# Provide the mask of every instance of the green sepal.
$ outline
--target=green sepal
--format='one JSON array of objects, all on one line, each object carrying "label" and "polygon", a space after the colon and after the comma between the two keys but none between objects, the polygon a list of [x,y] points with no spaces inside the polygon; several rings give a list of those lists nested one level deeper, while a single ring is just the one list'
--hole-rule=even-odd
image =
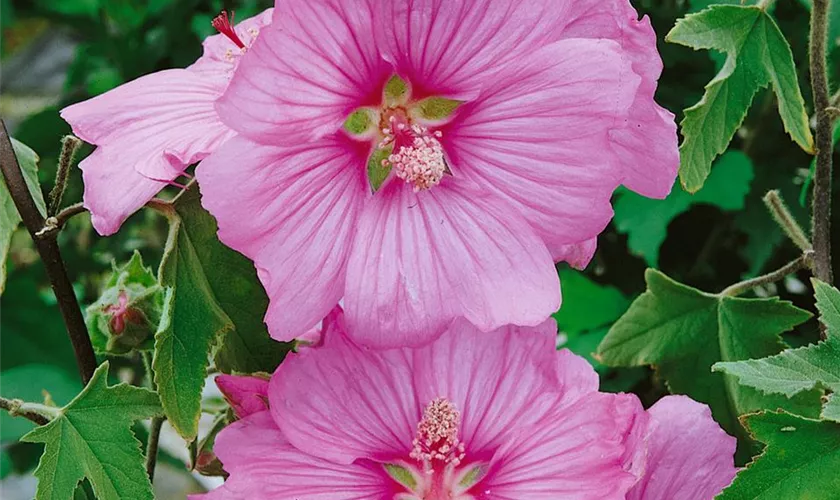
[{"label": "green sepal", "polygon": [[430,121],[439,121],[448,119],[464,101],[457,100],[440,97],[428,97],[416,103],[412,108],[412,114],[421,120]]},{"label": "green sepal", "polygon": [[371,108],[358,108],[350,114],[343,124],[344,131],[353,136],[366,136],[373,132],[376,120],[375,113]]},{"label": "green sepal", "polygon": [[[153,336],[158,327],[163,309],[164,294],[151,269],[144,267],[140,253],[136,250],[129,262],[120,267],[113,263],[113,270],[98,300],[85,310],[86,323],[90,333],[92,343],[96,351],[102,354],[123,355],[138,350],[149,350],[153,348]],[[126,297],[122,313],[115,310],[121,303],[121,296]]]},{"label": "green sepal", "polygon": [[402,466],[394,464],[384,464],[384,467],[389,476],[399,483],[405,486],[412,491],[416,490],[418,483],[416,479],[410,470]]},{"label": "green sepal", "polygon": [[388,105],[398,105],[406,103],[410,95],[410,88],[408,83],[397,75],[393,75],[386,83],[383,90],[383,101]]},{"label": "green sepal", "polygon": [[383,165],[383,161],[387,159],[391,154],[393,150],[393,146],[387,146],[383,148],[375,149],[371,154],[368,160],[367,167],[367,172],[368,178],[372,191],[375,192],[379,190],[384,182],[387,178],[392,168],[390,164]]}]

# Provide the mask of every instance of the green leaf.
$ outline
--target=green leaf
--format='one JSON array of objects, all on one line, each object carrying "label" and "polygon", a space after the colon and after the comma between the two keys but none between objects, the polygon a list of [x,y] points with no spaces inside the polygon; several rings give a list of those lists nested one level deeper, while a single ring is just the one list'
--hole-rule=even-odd
[{"label": "green leaf", "polygon": [[367,170],[368,178],[372,191],[375,192],[379,190],[384,182],[387,178],[392,168],[390,163],[382,164],[390,155],[393,150],[393,145],[374,150],[369,157],[367,165]]},{"label": "green leaf", "polygon": [[156,335],[153,366],[162,404],[173,427],[189,442],[196,437],[201,407],[201,395],[211,349],[221,339],[221,345],[215,356],[217,367],[224,372],[272,372],[283,358],[290,346],[270,340],[263,319],[269,301],[257,278],[253,264],[240,254],[224,246],[216,236],[217,226],[214,218],[201,207],[199,191],[195,185],[175,199],[170,216],[170,232],[159,273],[160,284],[169,289],[161,324]]},{"label": "green leaf", "polygon": [[97,497],[103,499],[131,498],[139,500],[153,498],[151,485],[145,470],[140,444],[129,428],[134,421],[161,415],[161,408],[157,395],[149,390],[123,384],[107,387],[108,362],[97,369],[87,387],[68,405],[60,410],[58,416],[46,425],[35,429],[21,439],[26,442],[45,443],[45,449],[35,473],[39,481],[35,500],[72,499],[77,483],[88,477]]},{"label": "green leaf", "polygon": [[[20,223],[21,219],[5,183],[4,177],[0,174],[0,295],[5,291],[6,271],[6,262],[11,243],[12,236]],[[41,214],[46,216],[46,206],[40,187],[38,179],[38,167],[39,157],[31,148],[12,138],[12,144],[29,190]]]},{"label": "green leaf", "polygon": [[840,474],[835,473],[840,467],[840,425],[833,422],[812,420],[782,412],[767,412],[746,417],[746,424],[756,439],[766,444],[764,452],[747,468],[740,471],[731,485],[718,496],[716,500],[739,500],[820,499],[837,498],[837,493],[840,489]]},{"label": "green leaf", "polygon": [[683,142],[680,148],[681,156],[680,178],[683,185],[689,192],[695,192],[702,187],[715,157],[724,152],[745,117],[754,96],[759,89],[770,85],[778,97],[779,111],[786,130],[805,151],[813,153],[813,141],[790,47],[772,17],[759,8],[751,6],[716,5],[681,19],[666,37],[667,41],[684,45],[697,49],[714,49],[727,53],[727,58],[721,70],[706,87],[706,92],[700,102],[685,110],[685,118],[681,123]]},{"label": "green leaf", "polygon": [[563,293],[563,300],[560,310],[553,315],[561,332],[570,333],[577,333],[596,328],[612,323],[625,312],[630,302],[617,288],[607,285],[601,285],[591,280],[583,273],[569,269],[564,269],[559,272]]},{"label": "green leaf", "polygon": [[[829,334],[827,339],[820,343],[799,348],[786,350],[777,355],[763,358],[742,361],[716,363],[713,369],[736,377],[740,384],[754,388],[766,393],[782,394],[789,397],[804,391],[820,387],[828,389],[835,393],[840,392],[840,291],[817,280],[813,280],[817,299],[817,308],[822,313],[821,320],[827,325]],[[833,415],[837,409],[834,401],[831,408],[823,411]]]},{"label": "green leaf", "polygon": [[733,361],[774,355],[785,347],[778,335],[809,319],[809,313],[777,298],[763,299],[747,299],[705,293],[674,281],[656,270],[650,269],[645,274],[648,290],[636,299],[625,314],[614,324],[599,348],[598,357],[605,364],[612,366],[654,365],[672,392],[687,395],[710,406],[716,420],[731,434],[743,434],[737,419],[741,415],[759,410],[782,408],[815,417],[819,407],[819,393],[811,392],[790,400],[782,396],[768,396],[754,389],[741,386],[729,375],[711,372],[712,365],[720,361]]},{"label": "green leaf", "polygon": [[840,338],[840,291],[833,287],[817,279],[812,279],[812,283],[815,291],[816,306],[820,314],[820,320],[827,328],[829,337],[836,337]]},{"label": "green leaf", "polygon": [[717,160],[706,183],[701,190],[692,196],[676,184],[667,198],[663,200],[651,199],[623,189],[619,191],[614,207],[615,213],[614,222],[619,233],[628,234],[628,246],[631,252],[644,258],[649,266],[658,266],[659,249],[666,238],[668,225],[679,215],[686,212],[695,204],[711,204],[725,211],[737,211],[742,210],[754,176],[753,167],[749,158],[739,151],[731,151],[726,153]]},{"label": "green leaf", "polygon": [[777,355],[760,359],[753,359],[735,362],[722,362],[714,365],[714,370],[729,374],[737,378],[741,384],[769,393],[783,394],[790,397],[803,391],[823,386],[836,392],[840,389],[840,343],[835,339],[821,343],[784,351]]}]

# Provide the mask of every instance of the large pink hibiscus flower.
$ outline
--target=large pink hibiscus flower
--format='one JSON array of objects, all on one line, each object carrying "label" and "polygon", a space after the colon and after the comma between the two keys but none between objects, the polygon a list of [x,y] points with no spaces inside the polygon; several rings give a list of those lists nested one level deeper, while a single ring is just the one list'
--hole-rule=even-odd
[{"label": "large pink hibiscus flower", "polygon": [[553,263],[561,259],[585,266],[595,248],[594,238],[611,219],[610,195],[620,182],[645,195],[665,196],[673,183],[678,162],[674,117],[654,104],[653,94],[661,68],[652,28],[623,0],[284,0],[277,3],[274,21],[249,51],[217,107],[222,120],[239,134],[201,164],[197,171],[207,209],[218,218],[221,240],[253,259],[272,301],[266,319],[273,337],[288,341],[309,329],[343,297],[355,341],[381,347],[421,345],[438,336],[455,318],[463,317],[485,332],[507,324],[537,326],[560,305],[560,287]]},{"label": "large pink hibiscus flower", "polygon": [[164,187],[183,174],[186,167],[206,157],[234,134],[218,117],[213,105],[227,87],[241,57],[253,43],[259,33],[271,20],[273,8],[244,21],[233,27],[224,12],[213,21],[220,34],[205,39],[203,55],[187,69],[171,69],[141,77],[104,94],[63,109],[61,115],[71,126],[75,135],[99,147],[80,164],[83,173],[85,207],[91,212],[93,225],[100,234],[108,235],[117,231],[124,220],[145,204]]},{"label": "large pink hibiscus flower", "polygon": [[[204,500],[320,499],[341,500],[360,499],[399,500],[582,499],[709,500],[732,480],[736,471],[732,462],[736,442],[715,424],[707,407],[682,396],[666,397],[645,413],[635,396],[597,393],[598,377],[585,360],[566,351],[554,351],[555,327],[553,320],[523,332],[513,326],[484,334],[461,319],[436,341],[424,347],[369,352],[350,343],[339,326],[328,328],[324,346],[290,355],[268,382],[223,376],[218,382],[242,418],[221,432],[214,448],[230,476],[222,487],[200,498]],[[327,321],[341,323],[340,314]]]}]

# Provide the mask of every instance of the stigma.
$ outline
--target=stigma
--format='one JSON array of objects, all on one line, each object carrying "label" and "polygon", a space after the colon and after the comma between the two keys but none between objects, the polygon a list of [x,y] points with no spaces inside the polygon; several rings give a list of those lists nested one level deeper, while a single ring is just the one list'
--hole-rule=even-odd
[{"label": "stigma", "polygon": [[212,26],[221,34],[225,36],[238,47],[241,49],[245,49],[246,45],[237,34],[234,28],[234,22],[235,12],[231,12],[230,18],[228,18],[227,11],[223,10],[211,22]]}]

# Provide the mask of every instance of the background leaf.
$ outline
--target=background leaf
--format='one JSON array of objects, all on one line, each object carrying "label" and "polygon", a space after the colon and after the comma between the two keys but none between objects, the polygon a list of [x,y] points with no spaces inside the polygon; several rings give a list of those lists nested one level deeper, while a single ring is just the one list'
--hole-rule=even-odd
[{"label": "background leaf", "polygon": [[621,190],[617,196],[614,205],[615,214],[614,223],[618,232],[628,234],[628,247],[633,253],[642,257],[648,265],[657,267],[660,247],[666,238],[668,226],[676,217],[685,212],[694,204],[708,204],[716,206],[725,211],[737,211],[744,208],[744,200],[750,189],[750,184],[753,178],[753,167],[749,158],[739,151],[730,151],[717,160],[705,185],[693,196],[676,184],[666,199],[662,200],[647,198],[625,189]]}]

